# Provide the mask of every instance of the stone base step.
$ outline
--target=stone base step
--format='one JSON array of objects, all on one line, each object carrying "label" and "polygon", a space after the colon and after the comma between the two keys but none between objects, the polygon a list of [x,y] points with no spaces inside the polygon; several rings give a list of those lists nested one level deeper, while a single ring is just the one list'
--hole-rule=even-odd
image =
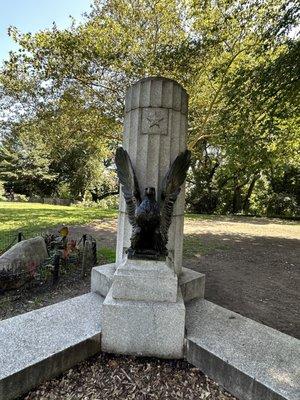
[{"label": "stone base step", "polygon": [[102,318],[101,325],[102,329],[101,346],[103,351],[111,353],[118,354],[175,359],[183,358],[185,337],[185,307],[180,289],[178,288],[177,302],[155,301],[143,301],[121,300],[113,298],[111,289],[105,299],[102,306]]},{"label": "stone base step", "polygon": [[[204,297],[205,285],[205,275],[187,268],[182,268],[182,273],[178,278],[183,298],[185,303],[194,299],[200,299]],[[113,277],[116,270],[116,264],[107,264],[92,268],[91,285],[91,290],[99,294],[104,297],[108,294],[113,282]]]},{"label": "stone base step", "polygon": [[183,267],[181,275],[179,275],[179,284],[185,304],[186,303],[194,299],[203,299],[205,290],[205,274],[200,273],[190,269]]},{"label": "stone base step", "polygon": [[220,384],[240,400],[300,400],[300,341],[292,337],[223,308],[205,300],[197,300],[187,304],[186,309],[187,348],[187,360],[199,368],[206,374]]},{"label": "stone base step", "polygon": [[91,291],[99,294],[104,297],[106,297],[112,285],[113,281],[113,277],[116,270],[116,265],[117,264],[113,263],[112,264],[108,264],[99,266],[92,268],[91,277]]},{"label": "stone base step", "polygon": [[80,362],[100,351],[100,337],[101,329],[100,320],[103,298],[95,293],[89,293],[84,295],[11,318],[0,322],[0,400],[7,400],[14,399],[39,384],[44,380],[56,376]]}]

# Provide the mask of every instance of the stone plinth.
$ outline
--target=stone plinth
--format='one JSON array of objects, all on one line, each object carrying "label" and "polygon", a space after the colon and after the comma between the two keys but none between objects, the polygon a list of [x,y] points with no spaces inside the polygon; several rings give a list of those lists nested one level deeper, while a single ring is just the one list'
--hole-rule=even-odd
[{"label": "stone plinth", "polygon": [[179,284],[185,304],[186,303],[192,300],[197,299],[204,298],[205,286],[205,274],[203,274],[187,268],[183,268],[180,276],[179,277]]},{"label": "stone plinth", "polygon": [[176,274],[168,267],[167,263],[163,261],[137,260],[125,260],[118,268],[113,278],[112,291],[113,298],[118,299],[139,301],[176,302],[177,300],[177,295],[178,279]]},{"label": "stone plinth", "polygon": [[[187,268],[182,267],[182,272],[178,278],[179,287],[180,287],[184,303],[186,303],[194,299],[204,298],[205,284],[205,275]],[[99,294],[104,297],[107,295],[113,283],[113,280],[116,269],[116,264],[108,264],[95,267],[92,269],[91,284],[91,291]]]},{"label": "stone plinth", "polygon": [[152,356],[164,358],[182,358],[183,354],[185,323],[185,306],[179,288],[177,302],[164,302],[128,301],[114,299],[110,290],[103,304],[102,313],[102,333],[101,346],[103,351],[120,354],[128,354],[142,356]]},{"label": "stone plinth", "polygon": [[[160,198],[163,180],[170,166],[180,152],[186,150],[187,112],[188,97],[186,92],[177,82],[164,78],[155,77],[142,79],[128,89],[126,97],[123,148],[128,152],[138,179],[141,192],[143,193],[145,188],[151,186],[156,188],[158,201]],[[184,206],[184,186],[175,204],[173,221],[169,231],[169,239],[168,246],[170,262],[177,275],[181,271],[182,263],[183,222]],[[131,228],[126,213],[126,204],[121,193],[119,212],[117,246],[117,264],[122,263],[126,250],[130,245]]]}]

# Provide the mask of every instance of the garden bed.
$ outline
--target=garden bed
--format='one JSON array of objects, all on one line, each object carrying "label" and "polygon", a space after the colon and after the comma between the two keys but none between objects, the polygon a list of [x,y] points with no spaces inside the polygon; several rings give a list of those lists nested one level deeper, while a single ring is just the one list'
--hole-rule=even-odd
[{"label": "garden bed", "polygon": [[48,381],[22,398],[22,400],[45,400],[49,399],[104,400],[135,400],[184,400],[234,400],[235,398],[224,390],[217,384],[202,373],[199,369],[184,361],[164,360],[149,358],[138,358],[126,356],[118,356],[106,354],[101,354],[78,365],[59,377]]}]

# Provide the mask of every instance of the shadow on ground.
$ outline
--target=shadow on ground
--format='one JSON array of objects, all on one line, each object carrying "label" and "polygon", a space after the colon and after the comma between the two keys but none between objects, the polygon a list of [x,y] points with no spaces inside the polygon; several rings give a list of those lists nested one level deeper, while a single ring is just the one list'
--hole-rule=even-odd
[{"label": "shadow on ground", "polygon": [[[300,297],[300,241],[296,239],[298,235],[298,227],[288,223],[275,225],[273,219],[265,227],[248,218],[236,218],[210,218],[203,219],[199,216],[198,220],[187,219],[185,225],[184,246],[184,266],[206,274],[206,284],[205,297],[210,301],[293,336],[300,338],[300,313],[299,309]],[[69,298],[89,291],[89,284],[90,278],[86,277],[84,281],[77,281],[73,284],[62,279],[61,286],[49,294],[26,293],[26,302],[20,293],[15,294],[13,299],[4,297],[0,299],[0,319]],[[116,219],[108,219],[70,227],[70,236],[79,239],[84,234],[90,234],[95,238],[101,256],[101,249],[106,251],[115,249],[117,223]],[[7,307],[2,306],[4,301],[12,303]],[[104,258],[99,263],[106,263],[111,262]],[[57,231],[58,227],[50,229]]]},{"label": "shadow on ground", "polygon": [[202,233],[185,235],[184,248],[184,266],[206,274],[206,282],[205,297],[210,301],[279,330],[287,334],[300,338],[300,328],[299,324],[300,318],[299,308],[300,296],[300,272],[299,268],[300,252],[299,240],[274,237],[248,236],[243,235]]}]

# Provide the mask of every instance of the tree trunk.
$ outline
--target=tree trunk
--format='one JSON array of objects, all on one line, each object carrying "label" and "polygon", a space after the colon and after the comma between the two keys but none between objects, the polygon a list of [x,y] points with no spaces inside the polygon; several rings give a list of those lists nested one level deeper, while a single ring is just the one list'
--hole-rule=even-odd
[{"label": "tree trunk", "polygon": [[242,203],[241,188],[242,186],[236,183],[234,189],[233,197],[232,202],[232,213],[235,214],[242,210]]},{"label": "tree trunk", "polygon": [[243,212],[246,214],[248,214],[250,206],[250,199],[256,183],[259,178],[259,174],[254,176],[250,184],[247,192],[243,202]]}]

